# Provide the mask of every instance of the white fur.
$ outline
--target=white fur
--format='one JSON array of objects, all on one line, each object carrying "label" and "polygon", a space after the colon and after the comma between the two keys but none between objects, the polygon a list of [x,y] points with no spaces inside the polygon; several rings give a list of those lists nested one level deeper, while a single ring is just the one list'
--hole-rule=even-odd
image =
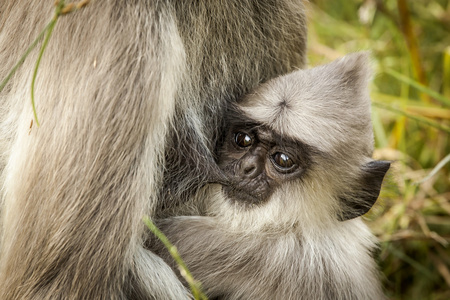
[{"label": "white fur", "polygon": [[[366,89],[370,73],[367,67],[367,53],[351,55],[328,65],[294,73],[274,79],[258,88],[238,105],[247,117],[269,127],[283,137],[290,137],[310,146],[298,151],[310,151],[303,154],[311,160],[300,177],[282,183],[267,200],[252,205],[229,198],[218,184],[207,186],[194,202],[202,202],[201,209],[194,213],[206,215],[177,217],[161,220],[161,227],[178,249],[196,279],[200,280],[209,296],[221,299],[384,299],[376,264],[372,256],[376,247],[376,239],[359,217],[361,213],[353,215],[353,219],[340,218],[366,200],[372,205],[371,191],[377,196],[384,173],[377,169],[366,170],[374,144],[370,116],[370,101]],[[162,256],[167,256],[165,249],[159,249]]]}]

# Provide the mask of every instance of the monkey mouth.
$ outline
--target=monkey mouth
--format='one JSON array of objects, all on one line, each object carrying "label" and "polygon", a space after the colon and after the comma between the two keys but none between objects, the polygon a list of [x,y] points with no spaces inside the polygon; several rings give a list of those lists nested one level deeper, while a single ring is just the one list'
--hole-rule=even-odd
[{"label": "monkey mouth", "polygon": [[261,204],[265,202],[269,197],[265,194],[267,193],[250,193],[241,189],[233,187],[227,185],[222,187],[223,192],[227,198],[229,200],[235,203],[238,202],[238,203],[254,205],[257,204]]}]

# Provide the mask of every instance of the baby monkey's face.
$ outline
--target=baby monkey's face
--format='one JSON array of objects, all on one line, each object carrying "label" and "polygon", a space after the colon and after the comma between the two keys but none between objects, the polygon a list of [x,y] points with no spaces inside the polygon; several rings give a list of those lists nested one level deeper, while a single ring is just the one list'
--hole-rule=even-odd
[{"label": "baby monkey's face", "polygon": [[318,203],[329,203],[330,210],[324,213],[336,215],[338,220],[348,220],[359,216],[367,212],[375,202],[379,194],[383,178],[390,165],[389,161],[372,161],[373,139],[370,109],[370,99],[367,86],[370,78],[367,53],[355,53],[326,65],[306,70],[298,70],[291,73],[271,80],[257,87],[242,99],[226,113],[226,128],[221,135],[222,139],[216,149],[219,171],[225,179],[222,185],[225,199],[246,206],[251,206],[270,202],[271,197],[277,189],[285,191],[290,205],[301,198],[306,202],[311,201],[311,207]]},{"label": "baby monkey's face", "polygon": [[[235,120],[226,134],[219,151],[218,163],[228,180],[228,184],[223,186],[223,190],[228,198],[246,205],[263,203],[269,199],[273,192],[285,182],[299,178],[304,174],[310,163],[310,151],[309,147],[300,142],[286,137],[282,137],[269,128],[248,120],[246,122]],[[241,114],[236,112],[235,117]]]}]

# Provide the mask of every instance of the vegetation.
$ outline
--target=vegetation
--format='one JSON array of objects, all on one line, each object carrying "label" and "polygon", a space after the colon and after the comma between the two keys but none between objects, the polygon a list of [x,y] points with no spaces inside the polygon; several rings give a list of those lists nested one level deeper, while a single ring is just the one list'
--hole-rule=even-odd
[{"label": "vegetation", "polygon": [[449,187],[450,129],[450,0],[338,0],[334,1],[312,0],[309,4],[309,64],[316,65],[327,62],[351,52],[371,49],[375,74],[372,86],[373,116],[376,149],[374,156],[378,159],[390,160],[394,162],[378,204],[367,217],[369,224],[381,241],[379,256],[380,267],[384,274],[386,291],[390,299],[450,299],[450,191]]}]

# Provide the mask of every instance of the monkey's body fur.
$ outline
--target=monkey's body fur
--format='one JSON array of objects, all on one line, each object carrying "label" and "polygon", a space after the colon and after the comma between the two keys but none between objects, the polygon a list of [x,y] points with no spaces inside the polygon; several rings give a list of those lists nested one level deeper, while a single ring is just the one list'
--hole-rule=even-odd
[{"label": "monkey's body fur", "polygon": [[[30,101],[30,84],[38,52],[34,51],[0,94],[0,142],[1,200],[0,299],[185,299],[189,295],[169,267],[157,256],[144,248],[145,230],[142,220],[143,215],[170,217],[177,214],[175,207],[203,185],[209,176],[208,166],[213,166],[213,150],[224,107],[261,82],[304,66],[306,35],[304,9],[301,1],[188,1],[106,0],[92,2],[83,10],[61,17],[57,24],[41,62],[36,81],[36,107],[41,126],[29,126],[33,116]],[[4,78],[52,16],[52,1],[0,1],[0,80]]]},{"label": "monkey's body fur", "polygon": [[[211,185],[205,189],[202,198],[204,211],[190,216],[182,216],[160,220],[158,226],[176,246],[194,278],[202,282],[205,292],[214,299],[384,299],[377,267],[372,255],[376,247],[376,239],[359,217],[370,209],[378,197],[384,175],[390,166],[389,162],[372,160],[373,138],[370,114],[370,100],[367,87],[370,76],[367,54],[360,53],[350,55],[333,63],[308,70],[300,70],[265,83],[239,102],[237,112],[232,110],[228,117],[229,129],[223,143],[218,146],[218,164],[229,179],[229,184]],[[160,246],[154,251],[173,265],[166,248]],[[293,163],[285,167],[276,160],[280,152]],[[244,144],[240,138],[244,132],[249,137]],[[270,183],[273,177],[280,183]],[[235,189],[237,193],[230,193],[228,189]],[[252,195],[245,198],[244,193]]]},{"label": "monkey's body fur", "polygon": [[[298,225],[274,227],[270,224],[256,232],[243,232],[241,228],[229,228],[229,223],[213,217],[194,217],[177,217],[159,224],[177,248],[195,279],[201,281],[203,289],[210,299],[342,299],[367,299],[380,300],[384,298],[381,288],[376,264],[372,257],[375,246],[375,239],[365,224],[359,219],[342,222],[332,222],[310,224],[311,227],[303,228]],[[159,253],[170,262],[172,258],[165,254],[168,250],[161,248]],[[304,199],[294,199],[299,202]]]}]

